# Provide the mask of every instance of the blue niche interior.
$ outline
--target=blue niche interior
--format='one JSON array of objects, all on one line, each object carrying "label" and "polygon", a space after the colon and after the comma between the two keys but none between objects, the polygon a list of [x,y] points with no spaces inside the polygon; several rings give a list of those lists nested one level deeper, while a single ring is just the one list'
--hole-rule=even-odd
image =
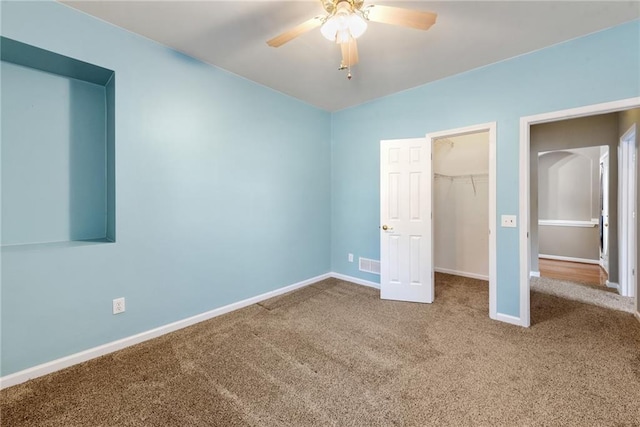
[{"label": "blue niche interior", "polygon": [[10,39],[1,36],[1,173],[2,231],[1,242],[3,247],[60,242],[114,242],[115,236],[115,72],[110,70]]}]

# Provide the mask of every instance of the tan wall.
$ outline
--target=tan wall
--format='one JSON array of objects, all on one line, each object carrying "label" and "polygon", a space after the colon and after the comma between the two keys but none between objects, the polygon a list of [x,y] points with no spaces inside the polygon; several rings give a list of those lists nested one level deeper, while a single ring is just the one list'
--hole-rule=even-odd
[{"label": "tan wall", "polygon": [[540,225],[538,230],[539,234],[539,254],[569,257],[595,261],[599,260],[599,229],[596,227],[567,227]]}]

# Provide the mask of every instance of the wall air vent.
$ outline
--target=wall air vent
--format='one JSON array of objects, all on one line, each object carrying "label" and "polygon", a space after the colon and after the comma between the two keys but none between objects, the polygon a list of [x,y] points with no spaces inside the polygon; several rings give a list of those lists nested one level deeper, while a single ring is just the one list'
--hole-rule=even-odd
[{"label": "wall air vent", "polygon": [[380,261],[359,257],[359,270],[365,272],[380,275]]}]

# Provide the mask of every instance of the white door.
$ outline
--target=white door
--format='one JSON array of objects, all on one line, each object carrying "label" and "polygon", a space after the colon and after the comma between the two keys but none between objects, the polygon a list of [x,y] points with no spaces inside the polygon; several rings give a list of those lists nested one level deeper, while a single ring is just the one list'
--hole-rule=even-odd
[{"label": "white door", "polygon": [[381,205],[380,216],[381,220],[380,233],[381,261],[381,298],[405,301],[429,303],[433,302],[434,288],[432,227],[432,181],[431,148],[424,138],[414,139],[392,140],[381,141],[381,168],[380,197]]},{"label": "white door", "polygon": [[601,156],[600,161],[600,219],[599,223],[600,229],[600,264],[607,273],[609,272],[608,234],[609,228],[609,199],[608,195],[609,191],[609,153],[607,152]]}]

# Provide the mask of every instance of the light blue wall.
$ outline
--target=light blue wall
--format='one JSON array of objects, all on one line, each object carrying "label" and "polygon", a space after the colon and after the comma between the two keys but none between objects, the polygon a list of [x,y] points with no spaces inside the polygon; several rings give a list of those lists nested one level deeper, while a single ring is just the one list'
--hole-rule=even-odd
[{"label": "light blue wall", "polygon": [[[357,271],[357,263],[347,263],[347,253],[379,260],[379,140],[420,137],[428,133],[493,121],[497,121],[497,214],[519,214],[519,118],[524,116],[632,97],[640,95],[640,24],[637,21],[489,66],[445,79],[333,114],[332,121],[332,269],[337,272],[377,282],[379,277]],[[518,229],[497,228],[497,309],[500,313],[519,317],[518,269],[519,264]]]},{"label": "light blue wall", "polygon": [[2,164],[2,244],[6,245],[104,238],[106,234],[106,154],[105,87],[2,61],[0,65],[2,96]]},{"label": "light blue wall", "polygon": [[[116,243],[39,245],[2,249],[1,298],[2,376],[328,272],[330,268],[330,114],[80,13],[56,2],[2,2],[2,36],[115,70]],[[126,296],[126,313],[115,316],[111,314],[111,299]]]}]

